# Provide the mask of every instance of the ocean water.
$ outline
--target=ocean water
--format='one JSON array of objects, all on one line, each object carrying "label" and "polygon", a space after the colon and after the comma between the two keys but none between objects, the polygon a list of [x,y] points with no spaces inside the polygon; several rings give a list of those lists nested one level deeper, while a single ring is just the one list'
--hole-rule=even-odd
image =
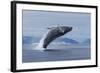
[{"label": "ocean water", "polygon": [[40,62],[55,61],[62,61],[67,60],[65,61],[70,60],[82,60],[91,59],[91,54],[90,50],[91,52],[90,45],[88,44],[81,44],[73,45],[59,44],[53,44],[49,46],[48,46],[47,50],[43,51],[38,50],[34,50],[34,48],[38,45],[35,43],[36,44],[32,43],[31,44],[25,43],[27,44],[23,44],[22,55],[22,61],[23,63],[36,62]]}]

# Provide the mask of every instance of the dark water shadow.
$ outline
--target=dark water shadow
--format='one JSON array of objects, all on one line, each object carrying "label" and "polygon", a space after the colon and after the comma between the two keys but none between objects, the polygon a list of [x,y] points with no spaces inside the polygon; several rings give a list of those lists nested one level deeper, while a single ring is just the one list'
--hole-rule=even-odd
[{"label": "dark water shadow", "polygon": [[44,49],[44,53],[46,51],[47,52],[51,51],[51,52],[55,51],[53,52],[59,51],[57,52],[62,51],[69,51],[71,49],[46,49],[45,51]]},{"label": "dark water shadow", "polygon": [[48,50],[44,50],[44,52],[47,51],[60,51],[62,50],[54,49],[46,49]]}]

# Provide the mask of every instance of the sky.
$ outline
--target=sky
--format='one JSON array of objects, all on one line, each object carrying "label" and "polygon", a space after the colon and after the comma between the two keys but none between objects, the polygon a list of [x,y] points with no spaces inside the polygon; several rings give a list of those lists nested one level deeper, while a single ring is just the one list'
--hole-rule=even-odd
[{"label": "sky", "polygon": [[90,38],[91,32],[90,33],[91,29],[90,30],[91,26],[91,16],[89,13],[69,12],[64,12],[48,11],[44,11],[28,10],[23,10],[23,22],[22,20],[23,24],[23,36],[28,36],[39,37],[43,37],[43,35],[49,31],[51,30],[46,28],[50,28],[60,26],[69,26],[73,27],[72,31],[68,33],[61,37],[63,37],[70,38],[78,41],[82,41],[88,38]]}]

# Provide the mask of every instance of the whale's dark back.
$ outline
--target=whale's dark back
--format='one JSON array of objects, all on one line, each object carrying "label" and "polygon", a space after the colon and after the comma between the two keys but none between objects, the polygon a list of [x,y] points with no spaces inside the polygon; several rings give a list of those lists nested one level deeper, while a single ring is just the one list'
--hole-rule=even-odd
[{"label": "whale's dark back", "polygon": [[62,26],[60,27],[56,27],[50,30],[47,35],[45,39],[44,40],[43,48],[47,48],[48,45],[54,40],[59,37],[72,30],[72,27]]}]

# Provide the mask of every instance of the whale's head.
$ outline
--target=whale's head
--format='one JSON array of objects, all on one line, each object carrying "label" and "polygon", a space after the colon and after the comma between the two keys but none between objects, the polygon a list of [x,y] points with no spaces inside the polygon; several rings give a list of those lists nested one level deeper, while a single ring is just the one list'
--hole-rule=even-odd
[{"label": "whale's head", "polygon": [[60,32],[63,34],[64,34],[72,30],[72,27],[64,26],[60,26],[62,27],[59,27]]}]

